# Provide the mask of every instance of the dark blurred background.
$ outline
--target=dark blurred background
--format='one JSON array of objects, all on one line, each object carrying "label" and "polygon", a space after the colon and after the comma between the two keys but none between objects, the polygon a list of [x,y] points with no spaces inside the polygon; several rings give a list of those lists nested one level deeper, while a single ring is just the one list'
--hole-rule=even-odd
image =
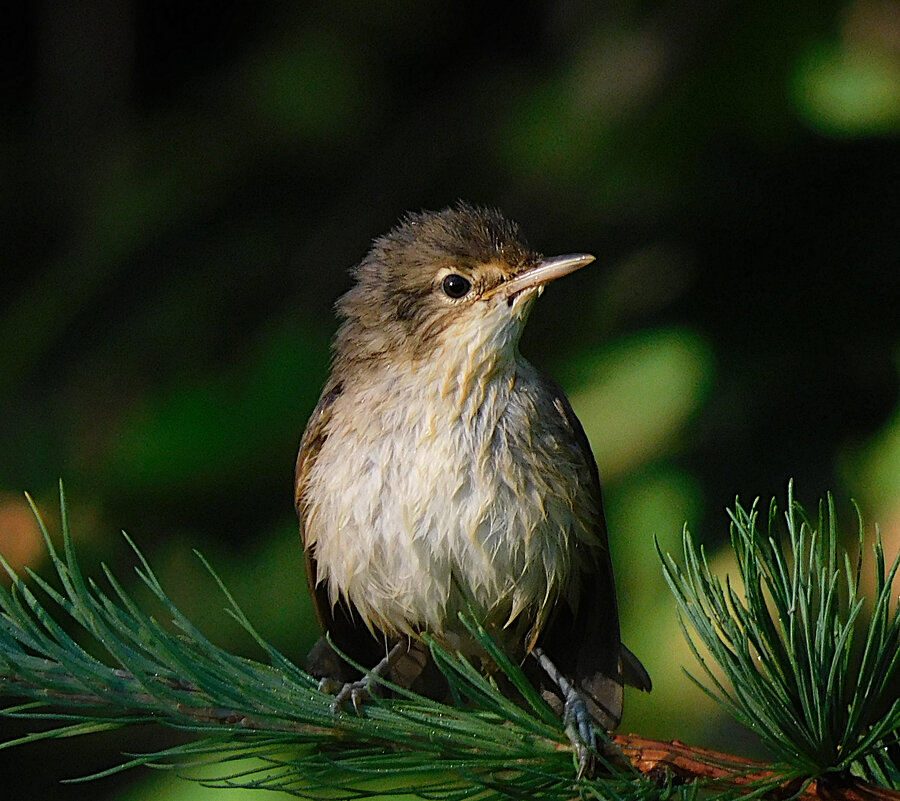
[{"label": "dark blurred background", "polygon": [[[207,555],[264,635],[298,661],[314,638],[292,505],[292,474],[297,443],[326,373],[333,301],[348,285],[347,270],[406,209],[439,208],[461,199],[498,206],[520,222],[532,245],[547,254],[590,250],[599,262],[544,294],[522,344],[523,353],[563,383],[588,430],[605,482],[626,639],[649,667],[657,687],[649,697],[630,696],[624,729],[757,755],[758,750],[689,683],[679,666],[693,666],[660,575],[653,539],[674,551],[685,521],[728,570],[726,504],[784,495],[793,475],[799,500],[812,505],[830,488],[852,529],[851,496],[883,530],[889,554],[900,548],[900,139],[900,4],[894,0],[594,2],[230,2],[6,0],[0,15],[0,549],[15,567],[47,571],[39,535],[21,494],[27,489],[58,532],[57,479],[65,480],[74,532],[87,569],[96,576],[101,558],[127,578],[135,562],[118,532],[124,527],[144,550],[179,604],[222,644],[259,655],[221,611],[225,603],[190,550]],[[161,747],[172,739],[163,731],[54,742],[3,753],[0,768],[9,798],[210,799],[217,793],[141,770],[83,786],[55,782],[114,765],[119,752]],[[5,721],[0,730],[6,739],[34,728]]]}]

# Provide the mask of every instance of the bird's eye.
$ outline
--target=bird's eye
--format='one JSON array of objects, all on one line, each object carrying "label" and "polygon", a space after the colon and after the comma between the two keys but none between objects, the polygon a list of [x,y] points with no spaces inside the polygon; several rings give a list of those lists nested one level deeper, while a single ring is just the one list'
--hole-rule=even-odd
[{"label": "bird's eye", "polygon": [[471,282],[464,277],[458,274],[450,274],[445,276],[441,284],[443,292],[449,297],[453,299],[457,299],[461,298],[467,294],[471,288]]}]

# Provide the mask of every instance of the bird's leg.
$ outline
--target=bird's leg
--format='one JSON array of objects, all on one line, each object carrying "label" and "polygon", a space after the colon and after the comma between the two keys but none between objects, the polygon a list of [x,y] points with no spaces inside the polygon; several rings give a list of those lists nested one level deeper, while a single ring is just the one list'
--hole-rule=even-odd
[{"label": "bird's leg", "polygon": [[368,673],[358,680],[344,683],[330,678],[322,678],[319,683],[319,689],[324,692],[336,694],[332,706],[332,711],[335,715],[342,710],[349,700],[357,713],[361,715],[361,704],[375,696],[379,678],[383,678],[390,671],[394,664],[409,648],[409,644],[405,639],[401,639],[389,651]]},{"label": "bird's leg", "polygon": [[586,704],[581,694],[561,672],[541,648],[536,647],[531,652],[543,670],[558,688],[564,699],[563,722],[566,733],[575,752],[578,763],[578,778],[593,773],[594,759],[597,754],[597,734]]}]

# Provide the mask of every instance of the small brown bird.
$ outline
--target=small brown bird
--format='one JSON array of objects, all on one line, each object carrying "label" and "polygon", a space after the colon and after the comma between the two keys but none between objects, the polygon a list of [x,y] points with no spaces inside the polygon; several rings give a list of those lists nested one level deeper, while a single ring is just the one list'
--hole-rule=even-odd
[{"label": "small brown bird", "polygon": [[597,745],[591,720],[608,731],[620,722],[625,682],[649,691],[651,682],[641,663],[620,642],[617,603],[597,468],[585,433],[562,390],[520,356],[517,345],[531,309],[547,283],[594,261],[587,253],[545,259],[524,245],[516,225],[496,211],[460,204],[442,211],[411,214],[375,244],[353,273],[355,284],[336,304],[342,322],[334,340],[332,371],[302,439],[296,470],[296,503],[307,562],[308,578],[320,624],[340,651],[375,670],[360,681],[323,638],[310,655],[310,669],[337,690],[336,710],[350,699],[358,709],[381,675],[405,686],[425,686],[427,651],[418,635],[425,631],[453,650],[484,658],[457,616],[470,608],[512,659],[535,656],[544,695],[560,710],[584,771]]}]

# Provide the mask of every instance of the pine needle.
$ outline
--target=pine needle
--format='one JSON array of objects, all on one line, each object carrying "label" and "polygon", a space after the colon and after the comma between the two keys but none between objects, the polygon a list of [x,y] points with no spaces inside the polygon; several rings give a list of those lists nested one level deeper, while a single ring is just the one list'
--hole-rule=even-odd
[{"label": "pine needle", "polygon": [[[770,505],[767,531],[761,532],[757,503],[747,510],[737,503],[731,513],[731,537],[743,593],[734,590],[729,580],[723,585],[686,529],[683,536],[684,567],[660,551],[665,577],[676,598],[684,631],[712,687],[706,691],[747,727],[756,732],[780,763],[784,775],[803,779],[859,776],[869,781],[899,788],[896,756],[900,719],[900,610],[892,604],[891,587],[900,567],[900,554],[888,568],[879,535],[873,547],[877,585],[870,615],[862,614],[867,601],[860,594],[865,528],[857,510],[859,526],[855,561],[840,551],[837,519],[831,495],[820,506],[818,520],[812,521],[795,501],[790,485],[782,533],[777,533],[776,503]],[[723,684],[699,653],[698,642],[704,645],[728,682]]]}]

